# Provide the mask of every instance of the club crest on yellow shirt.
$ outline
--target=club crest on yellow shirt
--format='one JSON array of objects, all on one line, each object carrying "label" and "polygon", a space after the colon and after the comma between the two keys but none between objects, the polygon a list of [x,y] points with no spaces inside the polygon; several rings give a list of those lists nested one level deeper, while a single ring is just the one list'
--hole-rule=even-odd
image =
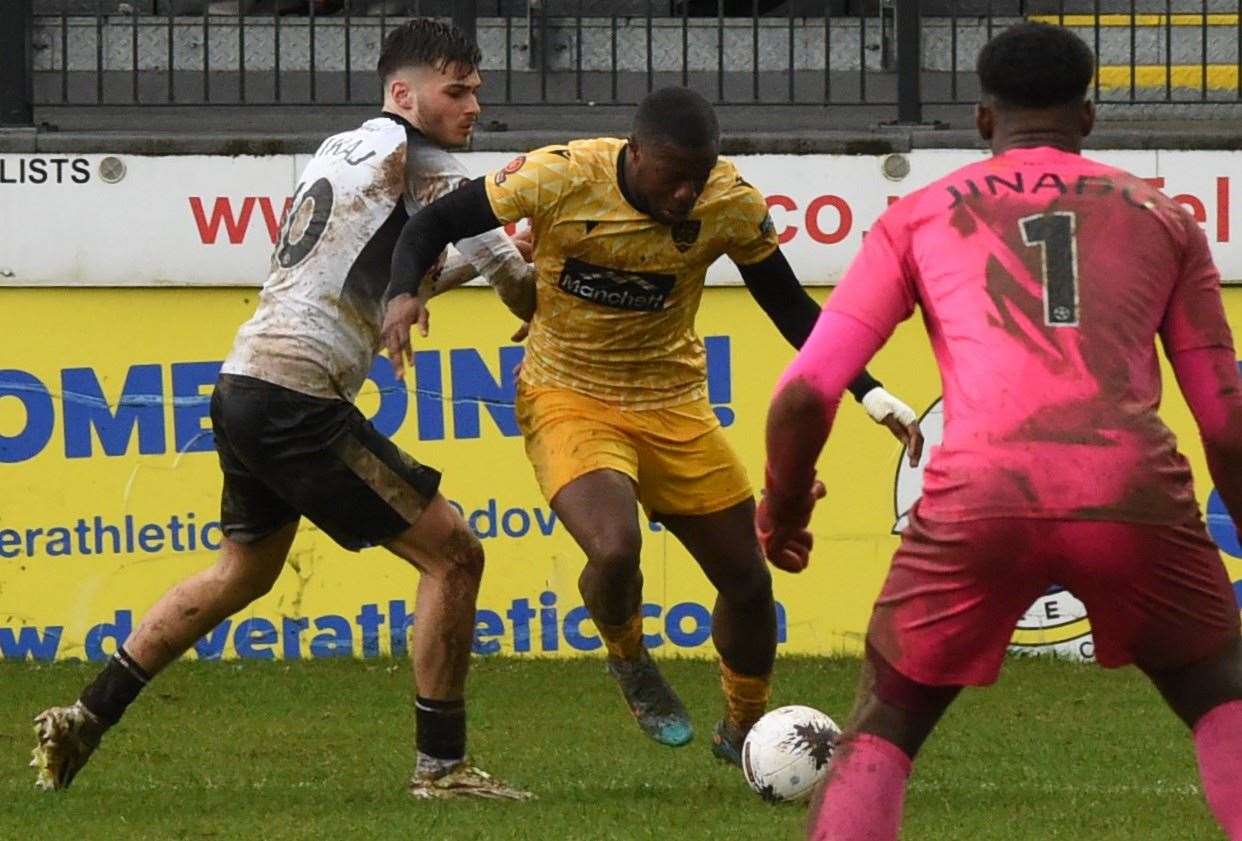
[{"label": "club crest on yellow shirt", "polygon": [[697,240],[701,229],[701,220],[690,219],[678,222],[671,226],[671,235],[675,246],[681,253],[689,250]]}]

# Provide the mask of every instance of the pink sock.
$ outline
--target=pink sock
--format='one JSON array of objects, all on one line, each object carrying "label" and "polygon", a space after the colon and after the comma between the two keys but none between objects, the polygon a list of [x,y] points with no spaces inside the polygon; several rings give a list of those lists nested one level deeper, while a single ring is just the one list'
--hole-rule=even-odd
[{"label": "pink sock", "polygon": [[911,770],[911,761],[903,751],[891,742],[870,734],[859,734],[839,745],[833,760],[829,781],[817,812],[811,819],[809,841],[896,841],[900,827],[906,783]]},{"label": "pink sock", "polygon": [[1242,701],[1235,700],[1215,707],[1200,718],[1194,729],[1194,739],[1205,796],[1214,815],[1231,841],[1242,841]]}]

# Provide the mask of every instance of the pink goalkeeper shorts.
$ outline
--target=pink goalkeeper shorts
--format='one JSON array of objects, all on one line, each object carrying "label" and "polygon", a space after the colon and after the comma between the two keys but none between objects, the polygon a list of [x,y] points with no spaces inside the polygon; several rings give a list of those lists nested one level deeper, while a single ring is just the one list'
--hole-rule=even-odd
[{"label": "pink goalkeeper shorts", "polygon": [[995,681],[1017,622],[1034,601],[1054,584],[1068,589],[1086,605],[1098,662],[1107,668],[1134,663],[1146,669],[1163,669],[1192,663],[1217,653],[1239,635],[1239,608],[1218,551],[1199,520],[1176,526],[1096,521],[998,518],[960,522],[928,521],[914,512],[876,603],[868,632],[868,642],[893,668],[912,680],[929,685],[986,685]]}]

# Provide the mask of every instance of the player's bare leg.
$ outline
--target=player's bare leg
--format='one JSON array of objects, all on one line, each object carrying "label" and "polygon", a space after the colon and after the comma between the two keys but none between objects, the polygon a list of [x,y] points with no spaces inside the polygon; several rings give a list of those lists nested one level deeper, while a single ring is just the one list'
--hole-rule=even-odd
[{"label": "player's bare leg", "polygon": [[1230,839],[1242,839],[1242,641],[1236,640],[1219,654],[1189,665],[1171,669],[1143,669],[1171,708],[1192,730],[1205,797],[1213,813]]},{"label": "player's bare leg", "polygon": [[720,657],[721,683],[725,699],[725,714],[713,733],[712,753],[724,760],[740,766],[742,744],[751,727],[764,714],[770,694],[770,682],[776,651],[776,617],[771,578],[754,531],[755,502],[750,498],[725,510],[702,516],[662,516],[660,521],[682,542],[704,571],[718,593],[713,610],[712,637]]},{"label": "player's bare leg", "polygon": [[226,537],[222,538],[220,554],[216,564],[174,586],[147,612],[139,626],[124,645],[125,650],[148,674],[154,676],[179,657],[204,635],[226,618],[269,592],[282,571],[298,527],[295,520],[255,543],[240,543]]},{"label": "player's bare leg", "polygon": [[578,582],[586,607],[600,631],[609,652],[607,663],[641,729],[652,739],[669,746],[681,746],[693,739],[693,727],[684,705],[661,675],[642,642],[640,549],[641,541],[634,484],[627,475],[603,468],[574,480],[558,492],[550,504],[588,558]]},{"label": "player's bare leg", "polygon": [[834,753],[828,775],[813,797],[808,819],[809,841],[852,841],[856,839],[896,841],[899,832],[906,784],[914,758],[960,690],[958,686],[932,686],[912,681],[891,667],[869,647],[863,666],[855,708]]},{"label": "player's bare leg", "polygon": [[253,543],[241,543],[223,537],[217,563],[174,586],[148,611],[142,622],[73,705],[46,709],[34,719],[37,743],[30,766],[37,768],[36,786],[48,790],[67,788],[97,746],[106,730],[116,724],[147,683],[220,622],[268,592],[278,577],[297,529],[296,521]]},{"label": "player's bare leg", "polygon": [[418,568],[421,573],[417,590],[415,610],[418,620],[411,651],[416,689],[422,697],[438,700],[460,699],[464,693],[473,632],[475,603],[484,565],[483,548],[464,521],[442,496],[436,496],[415,525],[385,546]]},{"label": "player's bare leg", "polygon": [[483,546],[441,494],[436,496],[415,524],[385,546],[420,570],[415,609],[417,620],[411,653],[415,700],[417,757],[416,769],[408,787],[413,796],[426,799],[464,796],[520,800],[529,799],[531,794],[506,785],[466,762],[466,724],[464,695],[474,628],[476,599],[484,565]]},{"label": "player's bare leg", "polygon": [[638,611],[641,603],[642,575],[640,568],[641,536],[634,485],[629,477],[617,471],[602,469],[590,473],[566,485],[553,499],[552,507],[588,558],[579,580],[580,591],[593,620],[611,627],[624,626]]}]

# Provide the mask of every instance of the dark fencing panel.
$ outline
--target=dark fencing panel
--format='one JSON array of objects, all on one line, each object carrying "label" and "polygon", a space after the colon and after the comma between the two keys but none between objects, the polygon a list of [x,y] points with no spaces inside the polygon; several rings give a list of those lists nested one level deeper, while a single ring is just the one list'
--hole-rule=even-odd
[{"label": "dark fencing panel", "polygon": [[1063,24],[1082,36],[1100,57],[1094,94],[1101,103],[1125,105],[1239,102],[1239,0],[706,0],[474,0],[3,0],[0,4],[0,89],[7,122],[29,121],[19,89],[32,90],[34,105],[346,104],[372,101],[378,92],[374,69],[385,33],[411,16],[437,16],[471,29],[480,45],[489,100],[521,105],[632,104],[656,87],[675,83],[695,87],[715,103],[731,105],[886,106],[900,122],[919,122],[923,106],[971,103],[979,96],[973,69],[979,50],[992,34],[1027,18]]},{"label": "dark fencing panel", "polygon": [[8,0],[0,5],[0,126],[27,126],[33,124],[33,61],[30,36],[32,25],[30,0]]}]

